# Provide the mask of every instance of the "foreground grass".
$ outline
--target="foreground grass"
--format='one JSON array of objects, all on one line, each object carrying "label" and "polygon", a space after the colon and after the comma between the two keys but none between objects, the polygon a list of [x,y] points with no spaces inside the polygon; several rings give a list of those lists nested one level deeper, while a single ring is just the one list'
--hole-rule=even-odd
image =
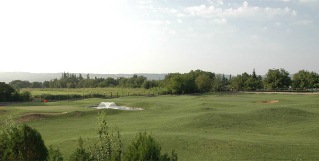
[{"label": "foreground grass", "polygon": [[[296,95],[274,94],[208,94],[203,95],[164,96],[154,97],[126,97],[106,100],[98,99],[90,99],[75,101],[67,101],[43,103],[33,103],[19,104],[0,108],[0,119],[9,114],[18,120],[23,116],[36,113],[47,114],[46,117],[28,122],[29,125],[39,130],[47,145],[52,145],[59,148],[67,158],[73,152],[76,145],[76,141],[81,135],[83,139],[96,137],[96,119],[98,110],[84,107],[104,101],[112,101],[119,105],[144,108],[144,111],[127,111],[105,110],[108,114],[109,125],[119,127],[125,144],[133,140],[137,132],[144,131],[151,133],[161,144],[164,151],[169,152],[175,148],[180,160],[295,160],[300,158],[304,160],[319,160],[319,123],[319,95]],[[276,103],[267,103],[272,100]],[[51,116],[47,113],[56,113]]]}]

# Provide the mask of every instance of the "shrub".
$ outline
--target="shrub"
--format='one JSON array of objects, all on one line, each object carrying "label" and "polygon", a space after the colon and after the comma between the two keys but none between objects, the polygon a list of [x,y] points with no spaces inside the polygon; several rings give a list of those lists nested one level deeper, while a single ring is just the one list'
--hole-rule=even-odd
[{"label": "shrub", "polygon": [[90,159],[90,153],[86,152],[84,148],[83,147],[83,141],[81,137],[80,137],[78,141],[79,145],[79,146],[76,150],[71,156],[70,159],[70,161],[89,161],[93,159]]},{"label": "shrub", "polygon": [[50,161],[63,161],[63,157],[59,149],[53,149],[51,145],[48,150],[48,155],[49,153],[47,160]]},{"label": "shrub", "polygon": [[39,161],[46,160],[46,159],[48,155],[48,151],[44,144],[43,140],[40,134],[37,130],[30,127],[26,125],[18,126],[15,125],[12,120],[8,120],[10,121],[6,121],[6,125],[2,128],[0,135],[0,160],[5,160],[9,161],[13,160],[34,161]]},{"label": "shrub", "polygon": [[145,133],[139,133],[136,138],[136,141],[133,141],[128,147],[128,149],[126,153],[125,152],[124,160],[131,161],[137,161],[135,160],[144,161],[176,161],[177,159],[177,155],[173,150],[172,155],[172,157],[169,157],[166,153],[163,155],[161,155],[161,146],[156,142],[154,138],[144,132]]},{"label": "shrub", "polygon": [[110,128],[107,124],[106,118],[106,114],[102,111],[103,112],[99,113],[98,120],[98,126],[97,130],[98,134],[98,138],[97,140],[93,140],[94,146],[90,148],[90,152],[93,157],[94,160],[98,160],[117,161],[121,160],[122,156],[122,145],[120,133],[118,129],[116,128]]}]

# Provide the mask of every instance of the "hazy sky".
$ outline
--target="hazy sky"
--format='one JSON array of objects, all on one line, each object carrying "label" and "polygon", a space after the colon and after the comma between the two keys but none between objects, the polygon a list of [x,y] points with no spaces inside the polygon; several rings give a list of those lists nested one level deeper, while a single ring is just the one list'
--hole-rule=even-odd
[{"label": "hazy sky", "polygon": [[1,0],[0,5],[0,71],[47,72],[115,73],[154,73],[187,72],[198,69],[220,73],[231,74],[250,73],[255,67],[257,74],[265,74],[269,68],[283,68],[292,73],[302,69],[319,72],[319,0],[174,0],[49,0]]}]

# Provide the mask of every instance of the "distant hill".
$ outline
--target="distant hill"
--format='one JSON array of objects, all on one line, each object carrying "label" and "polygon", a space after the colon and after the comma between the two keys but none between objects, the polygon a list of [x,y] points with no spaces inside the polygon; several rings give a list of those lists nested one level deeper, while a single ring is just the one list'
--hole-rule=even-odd
[{"label": "distant hill", "polygon": [[[8,83],[14,80],[26,80],[30,82],[31,82],[40,81],[38,82],[48,81],[52,79],[59,78],[62,76],[62,73],[38,73],[20,72],[0,72],[0,82],[4,82]],[[131,77],[135,74],[94,74],[89,73],[91,79],[92,78],[96,77],[99,78],[106,78],[110,77],[114,78],[123,77]],[[140,75],[145,76],[147,79],[152,80],[159,80],[164,79],[164,78],[166,74],[152,74],[138,73],[135,75]],[[81,73],[84,78],[86,77],[87,73]],[[75,73],[78,75],[79,75],[79,73]]]}]

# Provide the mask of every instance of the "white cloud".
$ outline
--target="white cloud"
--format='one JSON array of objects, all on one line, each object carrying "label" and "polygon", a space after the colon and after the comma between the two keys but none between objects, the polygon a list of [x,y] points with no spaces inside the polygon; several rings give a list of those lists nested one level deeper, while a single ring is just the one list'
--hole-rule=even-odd
[{"label": "white cloud", "polygon": [[224,5],[224,4],[223,0],[217,0],[217,3],[220,5]]},{"label": "white cloud", "polygon": [[260,38],[261,37],[256,34],[252,35],[250,38],[253,40],[259,40]]},{"label": "white cloud", "polygon": [[297,15],[297,12],[287,7],[283,8],[279,8],[265,7],[264,8],[253,6],[249,6],[248,2],[244,1],[241,6],[240,6],[236,8],[228,8],[216,7],[212,5],[211,6],[207,6],[204,4],[196,6],[187,7],[184,12],[192,16],[199,16],[208,18],[213,17],[237,17],[239,16],[246,17],[271,16],[293,16]]},{"label": "white cloud", "polygon": [[152,21],[148,21],[147,23],[153,25],[161,25],[166,23],[160,20],[150,20]]},{"label": "white cloud", "polygon": [[243,3],[243,8],[247,8],[248,7],[248,3],[249,2],[245,1]]},{"label": "white cloud", "polygon": [[300,20],[295,23],[298,25],[311,25],[315,22],[314,21],[309,19],[304,19],[306,20]]},{"label": "white cloud", "polygon": [[283,8],[272,8],[266,7],[264,10],[264,12],[268,15],[273,16],[288,15],[295,16],[297,14],[296,11],[291,9],[287,7]]},{"label": "white cloud", "polygon": [[223,24],[227,23],[227,19],[225,18],[218,18],[214,20],[215,22],[219,24]]},{"label": "white cloud", "polygon": [[212,5],[217,4],[215,5],[220,5],[220,6],[224,5],[224,4],[223,0],[207,0],[209,4],[210,3]]},{"label": "white cloud", "polygon": [[314,7],[319,7],[319,0],[298,0],[300,4],[302,4]]},{"label": "white cloud", "polygon": [[309,3],[318,2],[318,0],[299,0],[299,2],[304,3]]}]

